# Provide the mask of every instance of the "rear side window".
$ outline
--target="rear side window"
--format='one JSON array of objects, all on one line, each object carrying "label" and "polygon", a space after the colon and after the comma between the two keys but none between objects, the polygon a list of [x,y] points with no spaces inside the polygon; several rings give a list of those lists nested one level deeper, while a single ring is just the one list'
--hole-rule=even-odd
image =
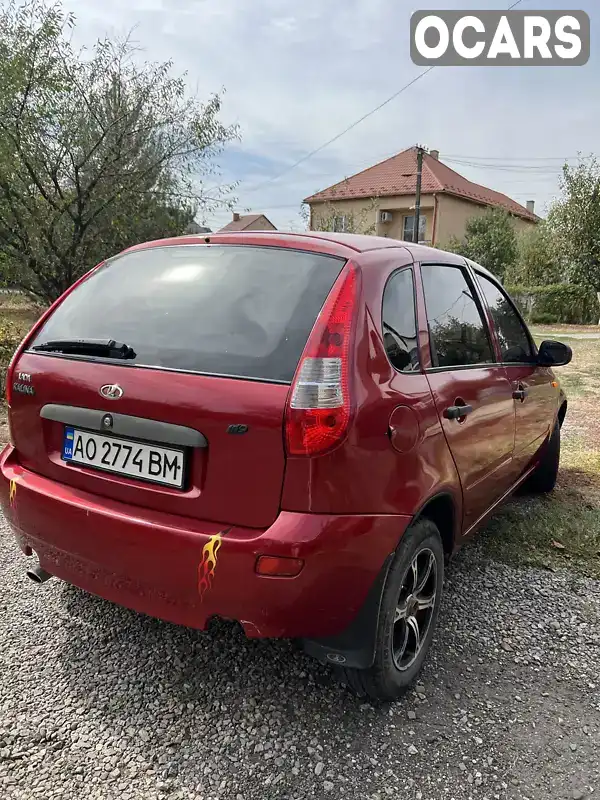
[{"label": "rear side window", "polygon": [[342,259],[293,250],[239,246],[194,245],[153,248],[129,253],[111,260],[69,295],[41,329],[32,345],[54,340],[89,339],[113,339],[132,347],[137,355],[129,364],[276,381],[291,382],[301,354],[316,318],[344,263]]},{"label": "rear side window", "polygon": [[392,275],[385,288],[383,300],[382,322],[384,343],[387,354],[392,364],[399,372],[411,372],[419,369],[419,359],[415,312],[414,287],[413,274],[411,269],[404,269]]},{"label": "rear side window", "polygon": [[453,266],[423,265],[422,275],[430,338],[433,367],[449,367],[474,365],[494,362],[488,331],[472,289],[462,269]]},{"label": "rear side window", "polygon": [[501,348],[503,363],[516,363],[531,362],[534,358],[531,342],[526,330],[507,295],[491,281],[481,274],[477,272],[477,278],[489,307]]}]

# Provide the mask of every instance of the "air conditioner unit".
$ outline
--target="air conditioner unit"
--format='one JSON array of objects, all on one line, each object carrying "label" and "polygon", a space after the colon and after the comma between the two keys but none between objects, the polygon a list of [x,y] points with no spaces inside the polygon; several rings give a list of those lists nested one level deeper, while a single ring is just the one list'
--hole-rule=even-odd
[{"label": "air conditioner unit", "polygon": [[386,211],[381,211],[380,214],[380,222],[384,223],[388,223],[391,222],[393,217],[392,212]]}]

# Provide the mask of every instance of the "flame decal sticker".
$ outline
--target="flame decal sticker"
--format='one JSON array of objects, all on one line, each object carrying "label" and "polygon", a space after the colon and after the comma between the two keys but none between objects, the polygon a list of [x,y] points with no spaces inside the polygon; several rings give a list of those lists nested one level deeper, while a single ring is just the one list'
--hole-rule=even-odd
[{"label": "flame decal sticker", "polygon": [[16,480],[10,480],[9,498],[9,502],[11,507],[13,507],[16,499],[17,485]]},{"label": "flame decal sticker", "polygon": [[229,531],[223,531],[212,536],[204,547],[202,553],[202,557],[198,569],[198,589],[200,596],[201,601],[206,593],[212,586],[218,559],[218,553],[222,545],[222,536]]}]

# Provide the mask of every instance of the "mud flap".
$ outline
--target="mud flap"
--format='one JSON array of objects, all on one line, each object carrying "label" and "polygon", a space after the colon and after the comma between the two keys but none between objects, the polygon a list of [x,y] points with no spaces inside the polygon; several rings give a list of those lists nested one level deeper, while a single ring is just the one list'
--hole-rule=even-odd
[{"label": "mud flap", "polygon": [[346,629],[339,634],[330,637],[315,639],[302,639],[302,646],[305,652],[322,663],[338,665],[351,668],[365,669],[373,665],[375,655],[376,639],[383,591],[394,553],[390,553],[386,559],[382,568],[371,588],[364,603],[354,619]]}]

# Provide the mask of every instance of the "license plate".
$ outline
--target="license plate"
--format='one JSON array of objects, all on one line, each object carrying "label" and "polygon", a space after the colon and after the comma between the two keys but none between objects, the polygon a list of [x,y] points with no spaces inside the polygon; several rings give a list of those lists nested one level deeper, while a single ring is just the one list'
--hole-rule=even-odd
[{"label": "license plate", "polygon": [[177,488],[183,488],[184,480],[184,451],[90,432],[66,426],[64,435],[62,459],[71,463],[84,465],[92,468]]}]

